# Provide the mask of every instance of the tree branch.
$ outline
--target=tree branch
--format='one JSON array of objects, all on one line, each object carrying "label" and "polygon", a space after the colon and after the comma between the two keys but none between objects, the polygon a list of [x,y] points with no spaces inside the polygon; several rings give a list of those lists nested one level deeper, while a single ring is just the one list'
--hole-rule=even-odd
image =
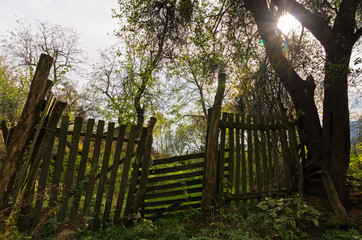
[{"label": "tree branch", "polygon": [[357,30],[354,34],[354,42],[357,42],[358,40],[362,35],[362,27],[358,29]]}]

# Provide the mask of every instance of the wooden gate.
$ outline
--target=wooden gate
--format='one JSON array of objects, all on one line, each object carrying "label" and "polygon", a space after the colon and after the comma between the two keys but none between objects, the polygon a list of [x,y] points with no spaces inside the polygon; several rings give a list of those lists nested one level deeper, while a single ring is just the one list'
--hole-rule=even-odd
[{"label": "wooden gate", "polygon": [[156,218],[162,215],[163,216],[177,212],[200,208],[201,204],[201,197],[203,185],[204,152],[193,154],[154,160],[149,172],[148,180],[140,210],[142,216],[146,218]]},{"label": "wooden gate", "polygon": [[264,195],[279,194],[291,191],[296,189],[296,179],[299,160],[297,152],[297,141],[294,126],[282,123],[272,118],[266,119],[262,117],[249,117],[245,118],[229,113],[223,113],[219,126],[220,131],[219,136],[219,155],[218,192],[226,194],[229,199],[247,199],[258,198]]}]

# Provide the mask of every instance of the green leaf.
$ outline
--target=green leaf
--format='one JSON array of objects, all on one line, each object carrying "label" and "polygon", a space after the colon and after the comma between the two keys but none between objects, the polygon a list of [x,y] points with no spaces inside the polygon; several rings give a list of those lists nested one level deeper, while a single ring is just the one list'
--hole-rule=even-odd
[{"label": "green leaf", "polygon": [[296,229],[296,221],[294,220],[290,220],[289,223],[292,227],[294,229]]},{"label": "green leaf", "polygon": [[263,204],[265,203],[261,202],[256,206],[259,208],[263,210],[267,210],[268,208],[269,207]]},{"label": "green leaf", "polygon": [[297,213],[296,211],[297,218],[301,218],[302,214],[303,216],[304,211],[302,210],[297,210]]},{"label": "green leaf", "polygon": [[311,219],[315,225],[316,226],[320,225],[319,224],[319,223],[318,219],[314,218]]},{"label": "green leaf", "polygon": [[267,200],[269,205],[272,207],[273,207],[277,204],[276,203],[274,199],[269,199]]}]

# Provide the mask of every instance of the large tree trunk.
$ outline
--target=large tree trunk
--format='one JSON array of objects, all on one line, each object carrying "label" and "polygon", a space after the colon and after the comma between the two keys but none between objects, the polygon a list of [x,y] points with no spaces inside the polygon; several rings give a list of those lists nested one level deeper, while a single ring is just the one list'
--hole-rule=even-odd
[{"label": "large tree trunk", "polygon": [[354,33],[355,21],[355,14],[357,1],[343,0],[332,29],[329,25],[328,21],[315,14],[308,11],[300,4],[293,0],[285,1],[273,1],[280,5],[284,4],[285,9],[295,15],[300,22],[309,29],[325,48],[327,57],[325,67],[324,92],[323,125],[322,129],[314,99],[314,90],[315,86],[313,78],[309,76],[305,81],[296,73],[282,53],[280,37],[276,33],[276,21],[278,20],[270,10],[265,0],[250,0],[246,2],[246,7],[251,11],[256,22],[261,37],[265,42],[266,52],[273,67],[290,95],[296,110],[300,114],[298,125],[302,139],[308,150],[307,160],[304,164],[304,180],[305,192],[315,195],[327,196],[334,211],[340,215],[346,215],[345,209],[348,205],[348,195],[346,191],[346,179],[349,162],[350,141],[348,99],[348,69],[352,47],[361,34],[361,31]]},{"label": "large tree trunk", "polygon": [[323,161],[330,175],[331,175],[339,197],[344,205],[349,208],[348,194],[346,190],[346,181],[350,155],[350,132],[349,119],[348,96],[348,86],[347,82],[349,59],[352,47],[349,49],[336,49],[332,52],[327,53],[327,59],[325,67],[325,73],[323,115]]}]

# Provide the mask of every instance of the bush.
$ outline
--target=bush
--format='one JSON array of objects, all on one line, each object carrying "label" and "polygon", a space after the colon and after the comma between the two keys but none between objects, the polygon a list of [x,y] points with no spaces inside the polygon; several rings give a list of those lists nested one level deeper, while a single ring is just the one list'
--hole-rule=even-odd
[{"label": "bush", "polygon": [[250,226],[257,226],[256,230],[265,236],[271,236],[283,239],[306,239],[309,235],[302,230],[306,223],[304,222],[312,222],[315,226],[319,226],[319,219],[321,215],[314,207],[307,205],[304,201],[299,198],[284,198],[280,199],[267,198],[256,205],[261,210],[256,213],[252,213],[246,220],[250,223]]}]

